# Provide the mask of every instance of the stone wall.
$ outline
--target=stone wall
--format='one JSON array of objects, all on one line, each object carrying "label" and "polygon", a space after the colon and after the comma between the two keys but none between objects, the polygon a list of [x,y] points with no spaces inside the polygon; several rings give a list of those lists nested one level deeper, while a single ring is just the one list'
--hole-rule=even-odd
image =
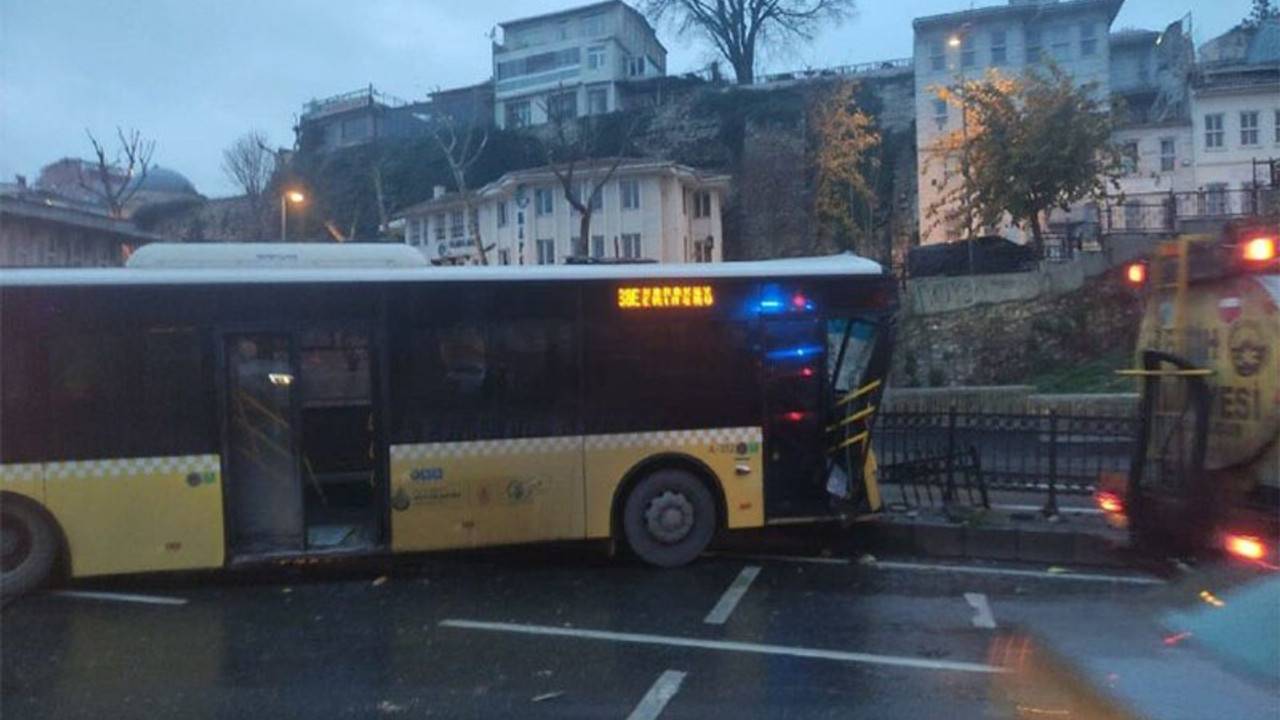
[{"label": "stone wall", "polygon": [[[1077,289],[1056,288],[1051,274],[1029,273],[1012,276],[982,276],[913,282],[909,284],[900,320],[890,384],[895,387],[939,387],[965,385],[1001,385],[1022,383],[1033,375],[1096,358],[1114,350],[1134,347],[1141,310],[1140,298],[1114,272],[1081,281]],[[934,302],[945,295],[951,302]]]}]

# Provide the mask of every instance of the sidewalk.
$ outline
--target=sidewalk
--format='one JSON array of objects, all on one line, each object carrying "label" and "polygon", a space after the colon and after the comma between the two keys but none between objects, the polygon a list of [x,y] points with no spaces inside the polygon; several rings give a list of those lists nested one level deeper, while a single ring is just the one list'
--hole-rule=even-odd
[{"label": "sidewalk", "polygon": [[880,555],[912,555],[942,558],[1015,561],[1053,564],[1118,567],[1126,565],[1127,534],[1108,526],[1102,516],[1085,507],[1062,507],[1057,518],[1047,518],[1034,506],[1004,505],[994,502],[991,510],[963,507],[950,510],[936,508],[913,511],[887,511],[868,526],[872,551]]}]

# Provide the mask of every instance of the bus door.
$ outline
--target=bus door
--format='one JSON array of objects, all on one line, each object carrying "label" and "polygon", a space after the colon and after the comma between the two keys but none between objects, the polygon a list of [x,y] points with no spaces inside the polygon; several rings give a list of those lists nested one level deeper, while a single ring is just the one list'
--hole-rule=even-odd
[{"label": "bus door", "polygon": [[296,332],[227,333],[223,339],[225,378],[224,411],[228,540],[233,557],[332,551],[356,551],[376,546],[382,536],[378,463],[372,365],[376,356],[370,331],[359,329],[314,328]]},{"label": "bus door", "polygon": [[821,427],[823,419],[822,394],[825,347],[823,323],[818,317],[764,318],[761,327],[761,351],[764,386],[765,491],[766,518],[814,517],[829,513],[829,502],[819,480],[826,463]]},{"label": "bus door", "polygon": [[858,512],[875,512],[881,507],[875,459],[871,446],[871,429],[882,393],[884,378],[888,371],[890,340],[885,324],[872,318],[830,318],[826,325],[827,394],[824,427],[828,463],[823,477],[827,492]]}]

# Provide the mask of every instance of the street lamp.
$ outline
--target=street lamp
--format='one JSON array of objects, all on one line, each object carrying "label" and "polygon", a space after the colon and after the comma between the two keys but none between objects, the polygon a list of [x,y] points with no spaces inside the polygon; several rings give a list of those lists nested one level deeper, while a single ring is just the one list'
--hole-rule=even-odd
[{"label": "street lamp", "polygon": [[948,46],[960,51],[957,60],[961,106],[962,149],[961,156],[961,172],[964,188],[962,199],[964,206],[965,220],[964,237],[967,244],[968,255],[969,275],[973,274],[973,236],[972,199],[969,193],[969,153],[967,123],[968,100],[964,53],[963,46],[972,28],[966,22],[948,38]]},{"label": "street lamp", "polygon": [[301,192],[295,189],[291,189],[282,193],[280,201],[281,233],[281,242],[287,241],[287,221],[288,203],[292,203],[296,205],[303,203],[307,197]]}]

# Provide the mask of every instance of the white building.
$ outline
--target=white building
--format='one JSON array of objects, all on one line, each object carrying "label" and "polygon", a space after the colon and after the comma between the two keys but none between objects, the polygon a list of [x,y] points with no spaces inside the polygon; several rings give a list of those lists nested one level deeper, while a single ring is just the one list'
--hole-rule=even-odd
[{"label": "white building", "polygon": [[543,124],[549,115],[567,117],[608,113],[619,109],[618,83],[630,79],[664,75],[666,70],[666,50],[658,40],[653,29],[637,10],[618,0],[610,0],[558,12],[501,23],[502,40],[493,45],[494,108],[495,124],[504,128]]},{"label": "white building", "polygon": [[1236,28],[1202,46],[1191,86],[1191,115],[1195,153],[1193,182],[1196,190],[1203,195],[1201,213],[1208,215],[1238,215],[1253,212],[1254,187],[1270,185],[1270,166],[1263,166],[1261,162],[1280,158],[1280,19],[1269,19],[1256,28]]},{"label": "white building", "polygon": [[[605,181],[612,160],[597,160],[575,166],[573,177],[581,197],[589,197],[598,185],[600,189],[591,217],[588,253],[594,259],[643,259],[666,263],[717,262],[723,258],[722,203],[729,186],[729,176],[705,173],[670,161],[636,159],[622,161]],[[549,167],[513,171],[472,193],[473,223],[466,222],[467,199],[457,193],[445,193],[438,187],[436,197],[398,213],[405,223],[405,242],[420,249],[435,263],[468,263],[478,261],[473,228],[478,227],[491,264],[556,264],[572,254],[574,239],[579,235],[581,215],[565,200],[563,186]]]},{"label": "white building", "polygon": [[[1081,84],[1097,83],[1098,99],[1105,100],[1110,94],[1110,27],[1124,0],[1011,0],[1006,4],[914,19],[913,24],[919,207],[919,224],[922,244],[960,239],[967,223],[956,206],[943,201],[948,178],[953,187],[961,170],[960,158],[939,150],[939,140],[964,131],[961,114],[938,95],[940,89],[959,86],[992,70],[1012,76],[1043,64],[1043,58],[1050,58]],[[1013,234],[1009,228],[974,229],[978,233]]]}]

